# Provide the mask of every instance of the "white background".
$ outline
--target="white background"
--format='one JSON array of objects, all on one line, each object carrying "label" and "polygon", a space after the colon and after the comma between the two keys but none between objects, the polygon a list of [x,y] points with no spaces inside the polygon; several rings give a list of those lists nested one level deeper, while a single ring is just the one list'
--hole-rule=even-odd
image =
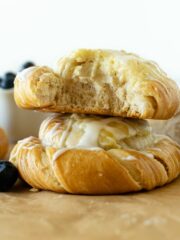
[{"label": "white background", "polygon": [[60,57],[67,52],[77,48],[95,48],[124,49],[128,51],[134,52],[144,57],[157,61],[164,70],[180,84],[180,0],[0,0],[0,73],[10,69],[14,70],[18,69],[20,64],[26,60],[33,60],[40,64],[46,64],[53,66]]}]

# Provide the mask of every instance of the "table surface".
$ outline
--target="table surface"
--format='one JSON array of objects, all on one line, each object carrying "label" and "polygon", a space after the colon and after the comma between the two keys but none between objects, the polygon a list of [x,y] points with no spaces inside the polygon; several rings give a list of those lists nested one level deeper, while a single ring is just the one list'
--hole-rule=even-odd
[{"label": "table surface", "polygon": [[68,239],[106,239],[137,240],[150,240],[163,239],[180,240],[180,178],[172,183],[164,187],[148,192],[144,192],[125,195],[103,196],[85,196],[65,194],[59,194],[51,192],[42,191],[38,192],[33,192],[26,188],[18,187],[14,188],[11,192],[5,193],[0,193],[0,235],[2,240],[41,239],[45,240]]}]

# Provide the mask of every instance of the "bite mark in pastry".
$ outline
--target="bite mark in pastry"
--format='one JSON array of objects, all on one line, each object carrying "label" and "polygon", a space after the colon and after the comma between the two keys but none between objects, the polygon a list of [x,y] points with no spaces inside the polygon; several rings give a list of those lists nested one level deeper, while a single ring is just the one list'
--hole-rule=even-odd
[{"label": "bite mark in pastry", "polygon": [[101,50],[94,50],[80,49],[63,58],[58,62],[57,71],[55,72],[51,69],[47,67],[33,67],[25,70],[17,75],[15,82],[15,99],[18,106],[27,109],[36,109],[41,111],[69,113],[70,112],[92,114],[98,114],[138,118],[143,119],[167,119],[172,117],[178,110],[180,103],[179,91],[176,83],[169,78],[159,67],[156,63],[144,59],[136,55],[123,51]]}]

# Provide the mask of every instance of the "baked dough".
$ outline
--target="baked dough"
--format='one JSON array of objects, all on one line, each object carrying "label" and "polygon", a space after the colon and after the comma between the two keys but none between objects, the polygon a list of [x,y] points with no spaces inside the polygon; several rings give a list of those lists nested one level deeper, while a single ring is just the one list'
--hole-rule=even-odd
[{"label": "baked dough", "polygon": [[17,167],[23,179],[33,187],[39,189],[51,190],[58,192],[65,192],[79,194],[110,194],[130,192],[144,190],[149,190],[167,183],[176,178],[180,172],[180,146],[169,138],[165,136],[153,134],[147,121],[114,117],[104,117],[89,116],[73,114],[74,115],[51,116],[42,123],[39,133],[39,138],[31,137],[25,139],[18,142],[11,154],[10,159]]},{"label": "baked dough", "polygon": [[142,119],[167,119],[172,117],[176,112],[180,104],[180,97],[177,85],[160,69],[156,63],[144,59],[136,55],[123,51],[101,50],[92,50],[80,49],[65,57],[59,61],[56,73],[51,69],[47,67],[32,67],[21,72],[17,76],[15,82],[15,100],[18,106],[27,109],[34,109],[42,111],[68,113],[76,112],[74,113],[99,114],[117,116],[130,117]]},{"label": "baked dough", "polygon": [[3,129],[1,127],[0,130],[0,159],[3,159],[7,153],[8,149],[8,140],[6,135]]}]

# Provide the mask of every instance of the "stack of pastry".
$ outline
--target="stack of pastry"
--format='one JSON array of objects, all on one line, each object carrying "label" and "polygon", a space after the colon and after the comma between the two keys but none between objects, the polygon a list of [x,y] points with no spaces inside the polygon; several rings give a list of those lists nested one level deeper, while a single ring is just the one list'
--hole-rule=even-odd
[{"label": "stack of pastry", "polygon": [[136,55],[124,52],[105,50],[86,50],[82,49],[74,52],[68,56],[61,59],[58,63],[56,72],[47,67],[32,67],[21,72],[17,76],[15,82],[15,100],[18,106],[22,108],[57,113],[47,118],[41,125],[38,138],[32,136],[18,142],[12,151],[10,159],[17,167],[23,179],[34,188],[63,192],[85,194],[106,194],[121,193],[152,189],[170,182],[180,174],[180,146],[168,137],[153,133],[146,119],[167,119],[172,117],[178,110],[180,103],[179,91],[177,86],[154,62],[148,61]]}]

